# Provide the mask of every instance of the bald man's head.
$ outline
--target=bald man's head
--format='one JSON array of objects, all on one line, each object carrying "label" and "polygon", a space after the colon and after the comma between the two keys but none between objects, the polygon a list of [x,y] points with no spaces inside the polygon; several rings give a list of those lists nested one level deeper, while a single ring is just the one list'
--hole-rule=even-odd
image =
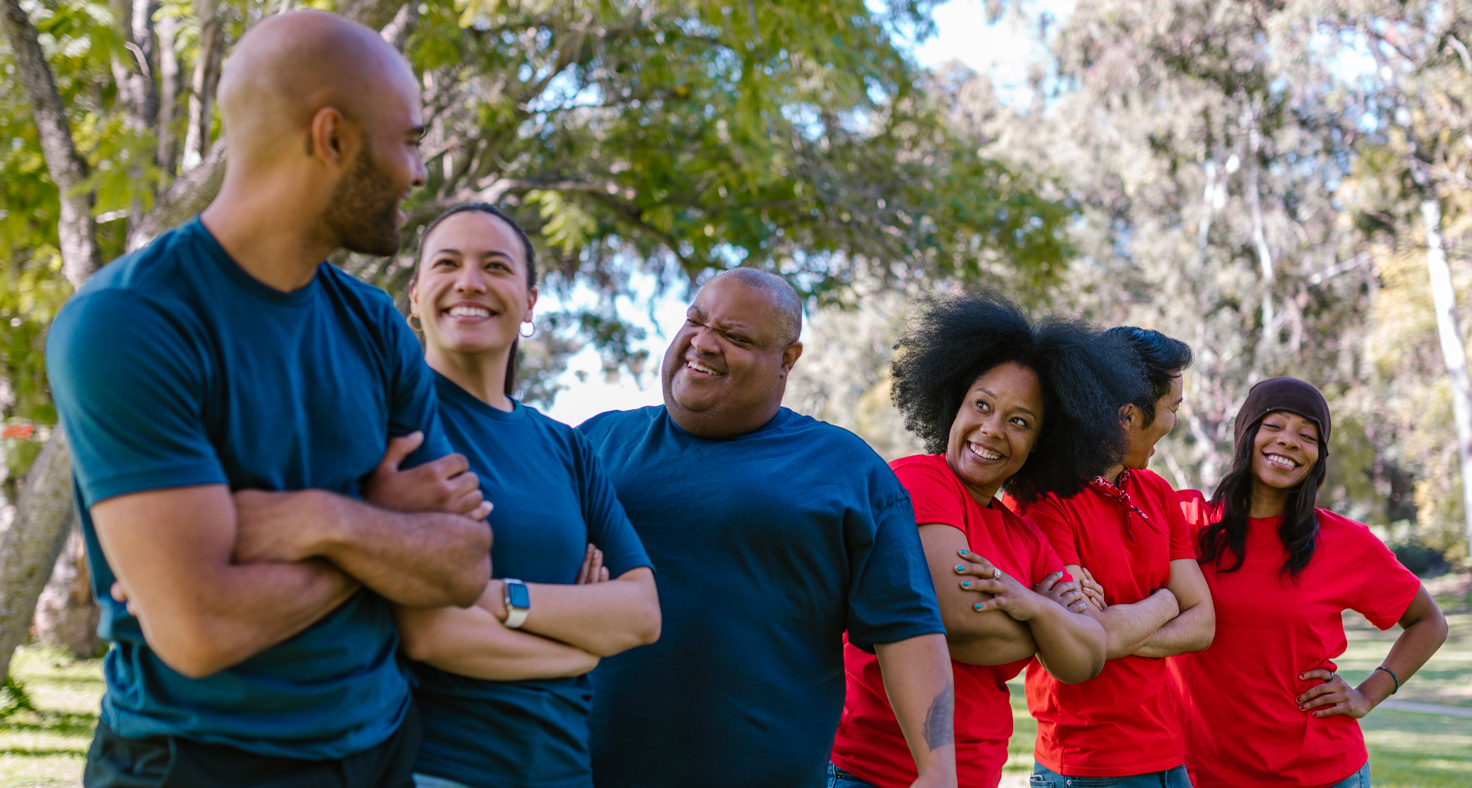
[{"label": "bald man's head", "polygon": [[308,10],[279,14],[265,19],[245,34],[228,60],[220,83],[220,103],[228,152],[227,177],[246,182],[263,177],[298,183],[303,222],[315,223],[341,247],[374,254],[392,254],[398,247],[397,229],[403,218],[397,207],[412,186],[423,182],[424,172],[415,144],[424,131],[416,78],[402,56],[371,29],[328,13]]},{"label": "bald man's head", "polygon": [[781,340],[783,345],[791,344],[799,339],[802,321],[802,306],[800,297],[794,288],[783,278],[775,274],[757,269],[744,267],[723,271],[710,281],[727,279],[738,281],[747,287],[761,291],[769,297],[774,307],[773,316],[781,325]]}]

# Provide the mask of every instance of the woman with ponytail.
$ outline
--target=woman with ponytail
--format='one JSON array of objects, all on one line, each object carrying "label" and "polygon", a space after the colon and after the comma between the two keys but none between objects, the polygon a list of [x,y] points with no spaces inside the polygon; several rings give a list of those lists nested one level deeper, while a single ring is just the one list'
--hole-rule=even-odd
[{"label": "woman with ponytail", "polygon": [[410,295],[410,324],[424,333],[427,364],[434,370],[442,420],[452,445],[465,455],[493,509],[487,521],[493,530],[492,578],[478,603],[470,608],[400,609],[396,612],[405,654],[412,660],[424,733],[414,776],[418,788],[591,788],[587,719],[593,691],[586,675],[603,658],[656,640],[661,625],[651,565],[592,449],[581,434],[516,401],[512,396],[519,328],[532,324],[537,295],[534,249],[522,228],[491,204],[468,204],[452,208],[429,225],[423,236]]},{"label": "woman with ponytail", "polygon": [[[1196,788],[1251,785],[1302,788],[1367,788],[1370,784],[1367,750],[1357,721],[1400,688],[1438,649],[1447,635],[1447,623],[1426,589],[1364,525],[1315,506],[1317,494],[1326,476],[1331,419],[1327,403],[1315,387],[1294,378],[1274,378],[1254,385],[1236,418],[1234,464],[1208,503],[1195,491],[1182,492],[1184,511],[1197,530],[1198,558],[1215,602],[1217,635],[1209,649],[1175,658],[1186,701],[1188,770]],[[1347,647],[1341,613],[1356,609],[1382,630],[1398,623],[1404,629],[1384,661],[1356,686],[1338,674],[1334,661]]]}]

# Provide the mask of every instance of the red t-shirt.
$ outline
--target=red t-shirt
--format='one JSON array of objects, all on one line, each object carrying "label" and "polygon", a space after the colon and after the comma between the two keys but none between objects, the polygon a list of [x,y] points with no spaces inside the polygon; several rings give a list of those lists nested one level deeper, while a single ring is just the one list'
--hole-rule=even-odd
[{"label": "red t-shirt", "polygon": [[[1037,527],[998,504],[983,508],[973,499],[941,455],[919,455],[894,461],[891,466],[911,496],[917,524],[947,524],[964,532],[969,550],[986,558],[1002,570],[1030,587],[1064,566]],[[834,765],[880,788],[908,788],[917,777],[913,760],[886,696],[877,658],[845,642],[846,699],[832,754]],[[994,788],[999,784],[1013,727],[1007,680],[1019,674],[1029,659],[1004,665],[983,667],[952,661],[956,702],[954,724],[958,781],[961,788]]]},{"label": "red t-shirt", "polygon": [[[1127,656],[1108,661],[1097,678],[1075,685],[1061,684],[1035,662],[1027,667],[1026,691],[1029,708],[1039,725],[1034,757],[1058,774],[1088,777],[1115,777],[1162,771],[1184,763],[1184,741],[1177,694],[1164,660]],[[1089,487],[1066,500],[1049,495],[1026,508],[1026,515],[1040,527],[1065,564],[1077,564],[1089,570],[1104,589],[1108,605],[1138,603],[1169,582],[1171,560],[1196,558],[1189,531],[1174,489],[1158,475],[1145,470],[1129,470],[1123,489],[1145,518],[1120,502]]]},{"label": "red t-shirt", "polygon": [[[1201,565],[1212,594],[1216,613],[1216,635],[1208,650],[1170,658],[1186,690],[1187,765],[1196,788],[1250,785],[1311,788],[1336,783],[1359,770],[1368,757],[1358,720],[1342,715],[1318,718],[1296,708],[1295,697],[1322,682],[1298,680],[1299,673],[1316,668],[1338,670],[1333,660],[1344,653],[1347,643],[1341,613],[1346,609],[1358,610],[1380,629],[1389,629],[1405,613],[1421,586],[1419,579],[1401,565],[1390,550],[1364,525],[1319,508],[1319,533],[1316,551],[1296,581],[1279,572],[1285,556],[1277,531],[1281,517],[1249,519],[1243,567],[1231,572],[1219,571],[1235,562],[1235,556]],[[1196,491],[1182,492],[1183,507],[1197,529],[1215,520]]]}]

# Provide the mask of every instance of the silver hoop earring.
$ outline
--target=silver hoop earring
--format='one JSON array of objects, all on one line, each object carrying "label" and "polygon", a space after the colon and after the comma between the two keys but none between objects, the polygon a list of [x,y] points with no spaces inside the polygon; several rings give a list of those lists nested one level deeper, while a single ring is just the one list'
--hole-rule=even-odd
[{"label": "silver hoop earring", "polygon": [[526,321],[521,324],[522,327],[530,327],[530,331],[524,332],[519,328],[518,333],[521,338],[530,338],[536,334],[536,327],[534,323],[530,321]]}]

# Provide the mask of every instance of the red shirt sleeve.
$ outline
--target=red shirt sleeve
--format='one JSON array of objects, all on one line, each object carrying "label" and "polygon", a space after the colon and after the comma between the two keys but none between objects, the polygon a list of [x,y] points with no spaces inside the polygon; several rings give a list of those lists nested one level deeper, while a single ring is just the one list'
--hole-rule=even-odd
[{"label": "red shirt sleeve", "polygon": [[1403,566],[1388,547],[1364,525],[1355,523],[1354,531],[1364,543],[1364,556],[1358,574],[1360,593],[1351,607],[1363,615],[1381,630],[1386,630],[1396,624],[1414,599],[1421,586],[1419,578]]},{"label": "red shirt sleeve", "polygon": [[1045,536],[1032,523],[1028,522],[1028,526],[1033,529],[1036,539],[1032,556],[1033,586],[1054,572],[1064,572],[1058,582],[1069,582],[1073,580],[1072,575],[1065,569],[1065,563],[1050,544]]},{"label": "red shirt sleeve", "polygon": [[1026,515],[1038,528],[1063,564],[1080,564],[1073,525],[1070,521],[1069,511],[1057,497],[1050,493],[1027,507]]},{"label": "red shirt sleeve", "polygon": [[936,464],[931,456],[911,458],[895,465],[893,469],[900,482],[910,494],[916,525],[941,524],[952,526],[965,533],[965,503],[956,489],[959,483],[943,460]]},{"label": "red shirt sleeve", "polygon": [[1195,538],[1196,529],[1187,519],[1181,506],[1169,506],[1165,507],[1167,513],[1168,525],[1170,532],[1170,560],[1196,559]]}]

